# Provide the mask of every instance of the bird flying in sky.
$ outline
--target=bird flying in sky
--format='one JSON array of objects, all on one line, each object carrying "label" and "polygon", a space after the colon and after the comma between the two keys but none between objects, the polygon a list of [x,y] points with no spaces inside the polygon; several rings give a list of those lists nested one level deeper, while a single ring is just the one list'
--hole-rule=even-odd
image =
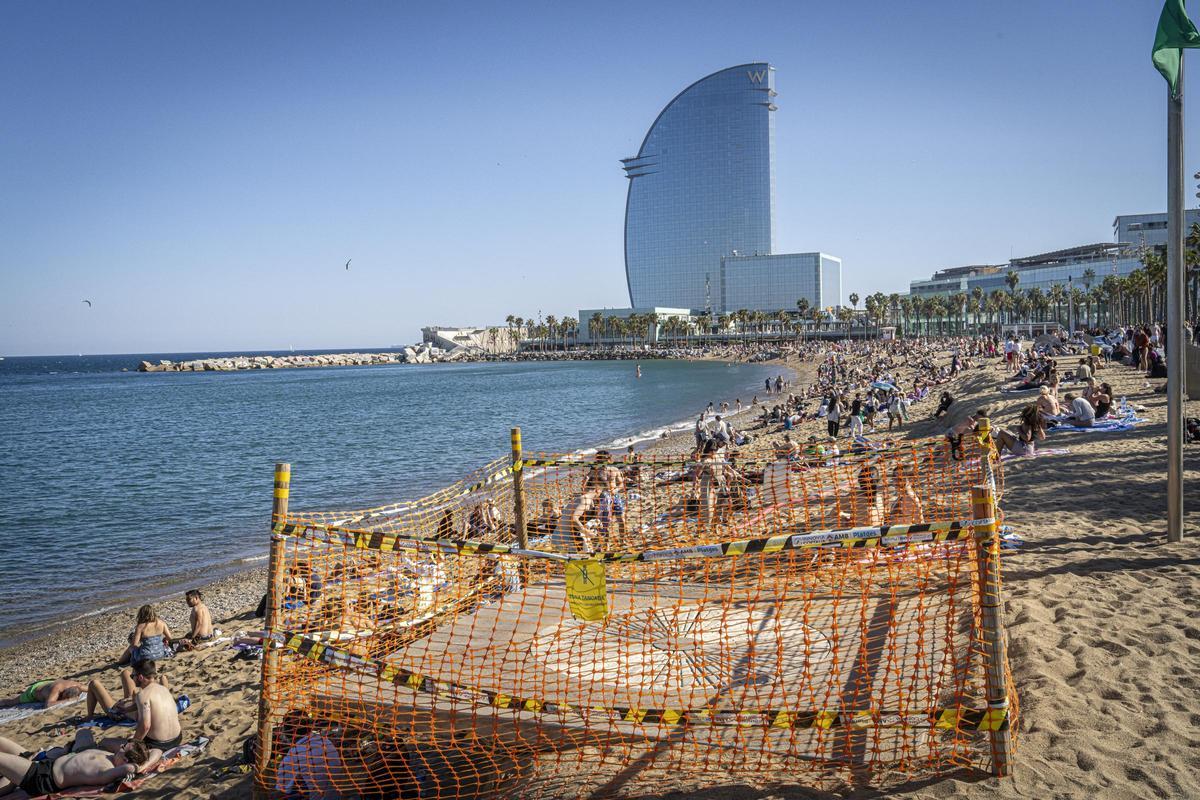
[{"label": "bird flying in sky", "polygon": [[81,302],[85,303],[90,307],[92,307],[93,303],[89,300],[85,299]]},{"label": "bird flying in sky", "polygon": [[349,270],[352,259],[348,259],[346,263],[345,264],[345,270]]}]

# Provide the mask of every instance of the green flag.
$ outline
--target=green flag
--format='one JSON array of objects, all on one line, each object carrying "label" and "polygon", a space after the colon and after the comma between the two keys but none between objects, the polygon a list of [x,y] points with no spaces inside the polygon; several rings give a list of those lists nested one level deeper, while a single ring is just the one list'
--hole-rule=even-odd
[{"label": "green flag", "polygon": [[1172,95],[1177,94],[1181,59],[1180,48],[1200,48],[1200,34],[1186,13],[1184,0],[1166,0],[1159,21],[1152,52],[1152,60],[1155,67],[1167,81]]}]

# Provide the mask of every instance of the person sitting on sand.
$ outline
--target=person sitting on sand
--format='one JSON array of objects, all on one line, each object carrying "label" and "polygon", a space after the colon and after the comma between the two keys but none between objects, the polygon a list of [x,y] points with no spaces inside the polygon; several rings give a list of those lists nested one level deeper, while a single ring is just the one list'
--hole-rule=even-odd
[{"label": "person sitting on sand", "polygon": [[1076,427],[1092,427],[1095,420],[1095,410],[1085,397],[1078,397],[1072,393],[1067,393],[1064,399],[1066,403],[1068,413],[1060,420]]},{"label": "person sitting on sand", "polygon": [[467,529],[468,537],[476,539],[489,539],[501,530],[502,525],[494,499],[490,497],[473,508],[468,518]]},{"label": "person sitting on sand", "polygon": [[947,391],[943,391],[940,397],[938,406],[933,416],[934,419],[938,419],[946,413],[947,413],[954,402],[953,396]]},{"label": "person sitting on sand", "polygon": [[784,434],[781,441],[774,445],[773,449],[776,460],[785,460],[792,461],[798,454],[798,447],[792,440],[789,434]]},{"label": "person sitting on sand", "polygon": [[1006,450],[1016,456],[1036,456],[1036,442],[1045,439],[1045,422],[1037,404],[1031,404],[1023,408],[1020,415],[1020,425],[1015,433],[1007,430],[998,430],[993,433],[993,437],[998,447],[1002,453]]},{"label": "person sitting on sand", "polygon": [[910,524],[924,523],[924,504],[915,486],[915,468],[911,465],[902,465],[894,471],[897,499],[891,510],[891,518],[899,523]]},{"label": "person sitting on sand", "polygon": [[549,498],[544,498],[541,502],[541,512],[539,516],[527,522],[526,526],[528,535],[532,537],[551,535],[556,528],[561,514],[554,501]]},{"label": "person sitting on sand", "polygon": [[14,698],[0,700],[0,708],[7,708],[25,704],[40,703],[46,708],[74,699],[84,692],[85,688],[82,683],[68,679],[46,679],[32,682]]},{"label": "person sitting on sand", "polygon": [[0,794],[4,794],[16,787],[31,797],[57,794],[76,787],[102,787],[114,782],[128,779],[155,766],[161,754],[155,756],[143,743],[132,743],[115,752],[110,752],[97,748],[91,729],[84,728],[78,732],[70,751],[41,761],[33,761],[21,754],[32,751],[9,739],[0,736]]},{"label": "person sitting on sand", "polygon": [[[158,681],[158,674],[154,662],[146,661],[140,663],[133,668],[131,675],[123,670],[122,679],[127,698],[131,688],[135,689],[132,695],[136,725],[130,741],[120,738],[106,739],[99,744],[101,748],[115,752],[128,741],[143,742],[147,747],[165,752],[180,745],[182,738],[182,730],[176,701],[168,688]],[[104,687],[93,680],[95,698],[107,709],[116,705]],[[89,685],[89,706],[91,702],[93,687]]]},{"label": "person sitting on sand", "polygon": [[1038,409],[1045,417],[1052,418],[1056,418],[1061,412],[1059,403],[1056,397],[1046,385],[1039,388],[1039,396],[1036,405]]},{"label": "person sitting on sand", "polygon": [[[91,680],[87,687],[87,698],[86,715],[90,718],[95,716],[97,711],[115,722],[136,721],[136,703],[134,698],[137,693],[137,687],[133,677],[133,668],[127,667],[120,671],[123,695],[120,700],[113,700],[112,696],[98,679]],[[155,668],[157,682],[169,689],[169,680],[165,674],[158,675]],[[261,638],[254,643],[261,643]]]},{"label": "person sitting on sand", "polygon": [[143,661],[155,661],[168,658],[173,655],[168,646],[171,639],[171,632],[166,623],[159,619],[153,607],[147,604],[139,608],[135,628],[130,637],[130,645],[120,659],[119,664],[137,664]]},{"label": "person sitting on sand", "polygon": [[1096,419],[1103,419],[1108,417],[1112,408],[1112,387],[1106,382],[1100,384],[1099,388],[1095,393],[1091,401],[1094,407]]},{"label": "person sitting on sand", "polygon": [[185,591],[185,601],[190,608],[190,630],[180,643],[186,649],[190,649],[200,642],[211,641],[214,637],[214,629],[210,610],[204,603],[201,591],[197,589]]}]

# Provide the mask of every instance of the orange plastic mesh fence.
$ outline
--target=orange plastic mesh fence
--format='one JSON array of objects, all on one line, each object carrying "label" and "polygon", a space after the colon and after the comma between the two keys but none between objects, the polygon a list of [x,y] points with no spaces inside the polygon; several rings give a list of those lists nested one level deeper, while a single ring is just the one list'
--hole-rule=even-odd
[{"label": "orange plastic mesh fence", "polygon": [[[508,460],[494,462],[468,479],[422,500],[358,512],[292,513],[274,527],[270,615],[273,643],[264,662],[262,741],[258,782],[274,794],[314,787],[350,797],[604,797],[740,783],[760,786],[837,781],[866,782],[973,767],[987,770],[1015,724],[1006,663],[1002,687],[987,686],[991,636],[983,622],[984,581],[999,582],[998,572],[987,573],[979,532],[994,538],[993,518],[975,516],[971,489],[999,482],[998,464],[971,439],[960,451],[939,440],[838,456],[819,454],[765,462],[648,458],[634,462],[550,455],[527,457],[515,472]],[[518,546],[513,498],[520,480],[528,547]]]}]

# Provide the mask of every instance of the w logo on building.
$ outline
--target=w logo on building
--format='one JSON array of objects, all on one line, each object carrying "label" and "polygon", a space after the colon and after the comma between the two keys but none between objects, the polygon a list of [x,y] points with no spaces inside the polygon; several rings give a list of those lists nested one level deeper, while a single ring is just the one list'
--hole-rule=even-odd
[{"label": "w logo on building", "polygon": [[754,83],[762,83],[768,73],[766,69],[759,71],[747,71],[748,78]]}]

